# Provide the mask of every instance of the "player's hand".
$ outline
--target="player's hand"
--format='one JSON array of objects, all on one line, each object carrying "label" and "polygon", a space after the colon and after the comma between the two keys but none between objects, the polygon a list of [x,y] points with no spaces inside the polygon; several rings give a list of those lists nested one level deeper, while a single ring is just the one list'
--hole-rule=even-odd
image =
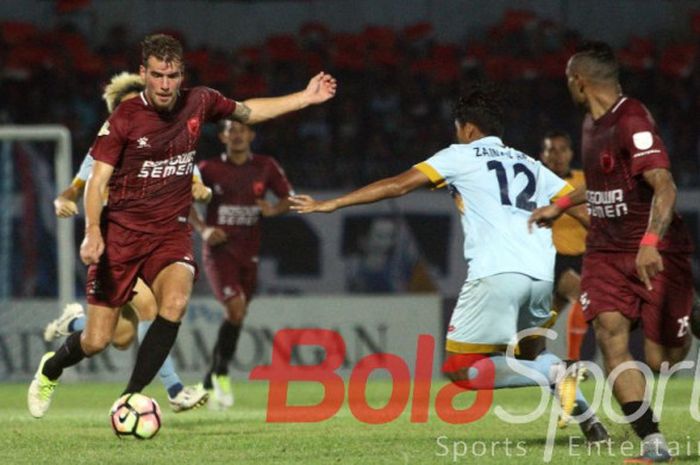
[{"label": "player's hand", "polygon": [[62,218],[67,218],[78,214],[78,208],[76,203],[62,196],[57,196],[54,200],[55,213],[57,217]]},{"label": "player's hand", "polygon": [[104,251],[104,242],[99,227],[90,227],[86,229],[85,236],[80,248],[80,256],[82,261],[85,265],[89,265],[98,263],[100,258]]},{"label": "player's hand", "polygon": [[316,212],[331,213],[337,209],[337,204],[335,200],[316,201],[311,196],[305,195],[295,195],[289,197],[290,202],[292,203],[291,210],[302,214]]},{"label": "player's hand", "polygon": [[654,277],[664,269],[663,264],[663,260],[656,247],[650,246],[640,246],[636,259],[636,266],[639,277],[649,291],[654,290],[651,282]]},{"label": "player's hand", "polygon": [[212,195],[212,190],[201,182],[194,182],[192,185],[192,196],[195,201],[204,202],[210,202]]},{"label": "player's hand", "polygon": [[202,232],[202,239],[210,246],[214,246],[219,245],[227,241],[227,235],[225,231],[219,228],[213,227],[206,227]]},{"label": "player's hand", "polygon": [[528,228],[529,232],[532,232],[532,225],[535,224],[539,227],[551,227],[552,223],[563,213],[562,209],[553,204],[547,206],[538,208],[534,210],[528,220]]},{"label": "player's hand", "polygon": [[321,72],[310,79],[306,89],[302,91],[302,96],[308,105],[322,103],[330,99],[335,96],[337,85],[336,79],[329,74]]}]

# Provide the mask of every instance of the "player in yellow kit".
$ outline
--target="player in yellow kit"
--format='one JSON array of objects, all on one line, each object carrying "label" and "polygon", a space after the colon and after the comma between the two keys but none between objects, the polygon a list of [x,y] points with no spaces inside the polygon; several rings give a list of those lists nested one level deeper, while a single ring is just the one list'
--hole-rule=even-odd
[{"label": "player in yellow kit", "polygon": [[[583,254],[585,250],[588,216],[585,205],[581,205],[568,211],[552,224],[552,237],[557,252],[555,264],[555,282],[553,304],[555,311],[562,313],[570,303],[571,307],[567,322],[567,343],[568,359],[579,360],[582,342],[588,329],[579,300],[580,290],[580,276]],[[583,170],[571,169],[573,154],[571,139],[567,133],[560,131],[551,131],[543,139],[542,144],[541,161],[556,174],[577,189],[586,185]]]}]

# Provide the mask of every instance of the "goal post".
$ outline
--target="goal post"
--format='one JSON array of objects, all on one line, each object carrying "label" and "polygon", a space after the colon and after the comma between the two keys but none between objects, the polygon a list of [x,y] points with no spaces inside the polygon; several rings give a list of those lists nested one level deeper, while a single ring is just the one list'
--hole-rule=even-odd
[{"label": "goal post", "polygon": [[[54,163],[55,181],[57,188],[69,185],[71,181],[72,157],[72,146],[70,132],[66,127],[59,125],[0,125],[0,141],[3,141],[3,147],[12,142],[23,141],[50,141],[55,143]],[[74,233],[74,222],[70,220],[57,221],[56,239],[57,243],[58,298],[61,305],[74,300],[75,296],[75,256]],[[3,149],[2,153],[6,156],[8,149]],[[0,218],[0,222],[8,220]]]}]

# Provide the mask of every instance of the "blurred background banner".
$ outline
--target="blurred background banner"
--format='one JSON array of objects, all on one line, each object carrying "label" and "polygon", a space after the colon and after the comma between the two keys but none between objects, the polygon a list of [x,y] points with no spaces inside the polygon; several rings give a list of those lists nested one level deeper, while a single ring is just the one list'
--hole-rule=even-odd
[{"label": "blurred background banner", "polygon": [[[346,378],[362,357],[375,353],[395,354],[402,358],[413,374],[415,366],[418,337],[422,333],[435,336],[434,365],[433,375],[438,376],[444,345],[441,300],[436,294],[419,297],[397,297],[384,295],[380,297],[335,298],[326,296],[261,298],[251,303],[250,314],[242,331],[239,348],[231,364],[231,375],[237,379],[245,379],[252,368],[259,365],[270,365],[274,334],[282,328],[316,328],[337,331],[345,343],[345,361],[336,372]],[[6,303],[8,311],[0,312],[0,381],[24,381],[34,373],[36,360],[48,350],[58,348],[58,342],[45,343],[42,336],[45,323],[56,316],[53,302],[44,300],[23,300]],[[200,379],[208,369],[211,344],[216,337],[221,318],[220,306],[216,300],[194,298],[190,305],[172,355],[178,372],[186,379]],[[64,380],[121,381],[129,377],[136,354],[136,344],[126,351],[108,350],[66,371]],[[321,364],[327,355],[320,346],[304,346],[292,351],[292,364]],[[377,376],[387,375],[378,369]]]}]

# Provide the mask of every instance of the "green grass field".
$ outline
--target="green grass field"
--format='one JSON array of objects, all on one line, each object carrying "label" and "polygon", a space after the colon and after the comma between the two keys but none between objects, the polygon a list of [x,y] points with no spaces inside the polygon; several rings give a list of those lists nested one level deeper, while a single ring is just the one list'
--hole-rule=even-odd
[{"label": "green grass field", "polygon": [[[115,384],[67,384],[59,386],[51,409],[45,418],[37,420],[30,417],[25,406],[26,384],[0,384],[0,464],[138,464],[159,465],[190,464],[194,465],[235,464],[439,464],[460,463],[465,464],[542,463],[549,409],[546,415],[531,423],[520,425],[504,423],[491,411],[478,421],[463,425],[450,425],[439,419],[431,405],[428,423],[410,423],[410,404],[399,419],[388,424],[372,425],[361,423],[352,416],[346,401],[338,414],[326,422],[300,424],[272,424],[266,422],[267,384],[262,382],[235,382],[236,406],[228,412],[212,412],[205,407],[195,411],[175,414],[170,411],[162,389],[155,386],[145,392],[160,401],[163,412],[163,427],[155,439],[148,441],[120,440],[112,432],[108,422],[108,409],[123,387]],[[698,463],[700,428],[688,413],[693,379],[678,378],[669,382],[662,420],[663,429],[672,447],[676,444],[677,462]],[[621,442],[629,439],[637,443],[630,429],[602,417],[615,442],[608,448],[588,450],[582,443],[578,427],[574,425],[557,432],[552,464],[621,464],[624,457]],[[539,401],[539,391],[535,389],[513,389],[496,391],[494,402],[512,413],[524,413],[533,409]],[[291,389],[290,402],[295,405],[311,405],[320,399],[321,390],[317,384],[294,384]],[[390,383],[375,381],[367,387],[369,404],[377,408],[387,401]],[[474,394],[463,394],[454,407],[465,407],[471,404]],[[590,393],[594,387],[591,381],[583,384],[584,392]],[[432,399],[441,385],[434,382]],[[570,447],[570,440],[579,447]]]}]

